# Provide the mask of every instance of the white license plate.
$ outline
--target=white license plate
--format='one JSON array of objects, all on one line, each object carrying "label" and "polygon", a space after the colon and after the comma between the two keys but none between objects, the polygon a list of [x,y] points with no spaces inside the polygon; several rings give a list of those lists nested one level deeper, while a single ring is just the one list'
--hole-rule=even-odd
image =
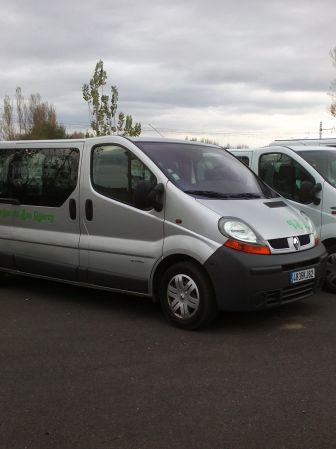
[{"label": "white license plate", "polygon": [[315,277],[315,268],[309,268],[311,269],[307,269],[290,273],[290,284],[292,284],[308,280],[316,278]]}]

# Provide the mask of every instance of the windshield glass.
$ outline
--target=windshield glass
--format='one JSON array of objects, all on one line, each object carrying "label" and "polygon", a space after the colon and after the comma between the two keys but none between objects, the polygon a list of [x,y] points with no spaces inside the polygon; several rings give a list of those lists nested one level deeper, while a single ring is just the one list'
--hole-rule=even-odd
[{"label": "windshield glass", "polygon": [[235,198],[239,199],[272,198],[278,196],[275,192],[271,191],[257,176],[231,154],[221,149],[210,146],[178,143],[158,142],[135,142],[139,147],[152,159],[165,174],[172,183],[188,194],[198,196],[219,199],[228,199]]},{"label": "windshield glass", "polygon": [[297,153],[311,165],[322,175],[324,179],[328,182],[334,187],[336,187],[336,150],[316,150],[312,151],[297,151]]}]

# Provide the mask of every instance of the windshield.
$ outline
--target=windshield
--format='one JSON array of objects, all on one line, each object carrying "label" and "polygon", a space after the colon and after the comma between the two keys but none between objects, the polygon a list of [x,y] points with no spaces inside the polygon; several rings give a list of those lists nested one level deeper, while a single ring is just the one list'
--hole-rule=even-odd
[{"label": "windshield", "polygon": [[178,143],[158,142],[135,142],[156,164],[165,174],[169,180],[182,190],[191,195],[219,199],[228,199],[235,198],[239,199],[272,198],[278,196],[240,161],[226,151],[209,146]]},{"label": "windshield", "polygon": [[336,150],[316,150],[312,151],[297,151],[297,153],[311,165],[315,168],[315,170],[321,174],[326,181],[330,183],[334,187],[336,187]]}]

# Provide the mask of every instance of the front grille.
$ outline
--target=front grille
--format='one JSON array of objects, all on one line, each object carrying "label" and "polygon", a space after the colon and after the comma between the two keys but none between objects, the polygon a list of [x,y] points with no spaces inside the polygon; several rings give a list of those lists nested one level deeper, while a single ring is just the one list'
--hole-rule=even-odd
[{"label": "front grille", "polygon": [[[289,247],[288,238],[279,238],[275,239],[271,239],[268,241],[270,245],[272,248],[277,250],[284,249],[288,249]],[[310,244],[310,234],[304,234],[306,235],[302,235],[298,236],[299,241],[301,246],[304,246]]]},{"label": "front grille", "polygon": [[280,238],[276,239],[273,239],[269,240],[269,243],[273,249],[282,249],[289,248],[288,241],[288,239],[286,238]]},{"label": "front grille", "polygon": [[267,306],[280,305],[288,303],[311,296],[314,292],[315,288],[317,284],[317,281],[308,281],[310,282],[305,282],[299,285],[294,285],[284,288],[280,290],[276,290],[265,292],[265,300]]},{"label": "front grille", "polygon": [[301,246],[306,245],[310,243],[310,234],[304,234],[306,235],[302,235],[298,236],[299,241],[300,241]]}]

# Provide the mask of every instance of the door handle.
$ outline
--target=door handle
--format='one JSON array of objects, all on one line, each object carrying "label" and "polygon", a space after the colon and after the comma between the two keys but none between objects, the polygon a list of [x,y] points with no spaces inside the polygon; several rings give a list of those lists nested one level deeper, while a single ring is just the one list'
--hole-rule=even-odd
[{"label": "door handle", "polygon": [[76,200],[74,199],[70,199],[69,204],[69,210],[70,218],[73,220],[75,220],[77,215]]},{"label": "door handle", "polygon": [[92,221],[93,217],[93,205],[92,200],[88,199],[87,199],[85,203],[85,208],[86,218],[88,221]]}]

